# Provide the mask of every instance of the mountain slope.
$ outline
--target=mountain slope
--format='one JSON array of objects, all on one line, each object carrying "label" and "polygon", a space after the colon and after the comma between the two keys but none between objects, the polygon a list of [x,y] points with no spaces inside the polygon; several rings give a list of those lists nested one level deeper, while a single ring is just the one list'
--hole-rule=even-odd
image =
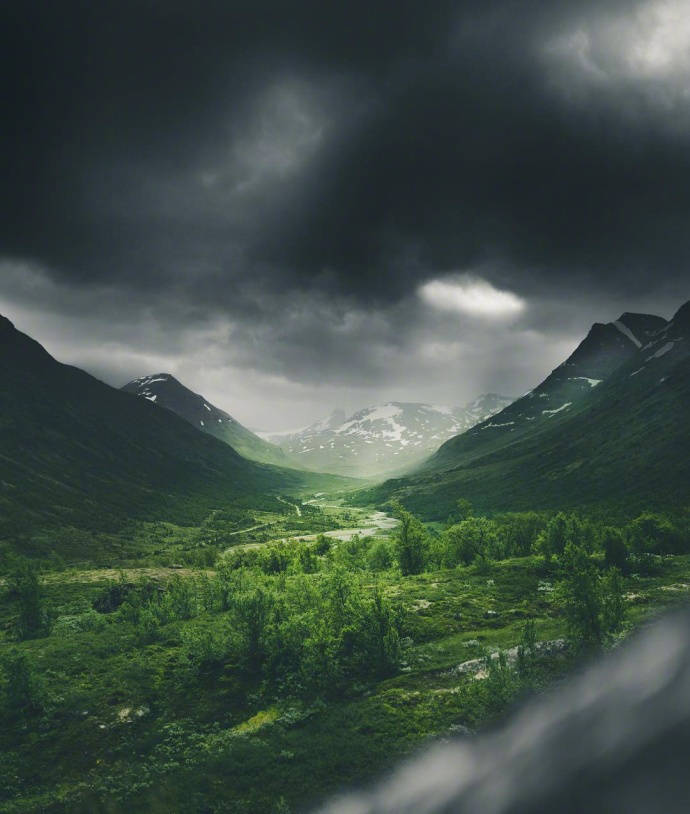
[{"label": "mountain slope", "polygon": [[650,315],[624,313],[618,320],[607,324],[595,323],[575,351],[538,386],[486,421],[479,423],[469,431],[448,441],[421,468],[431,471],[454,466],[468,455],[475,456],[539,431],[564,413],[570,412],[624,362],[634,356],[639,348],[656,332],[667,324],[663,318]]},{"label": "mountain slope", "polygon": [[371,475],[405,470],[424,459],[446,439],[493,414],[511,402],[508,398],[494,394],[488,394],[480,397],[465,407],[448,408],[418,403],[391,402],[362,409],[346,419],[342,411],[337,411],[327,418],[297,432],[286,435],[269,435],[265,437],[281,445],[292,458],[301,462],[306,468],[349,475]]},{"label": "mountain slope", "polygon": [[133,518],[164,519],[189,524],[203,519],[211,509],[239,503],[250,507],[276,503],[268,495],[310,488],[319,476],[247,461],[225,443],[199,431],[173,413],[108,386],[79,369],[58,363],[36,342],[15,329],[11,322],[0,316],[0,537],[13,541],[29,538],[34,530],[70,526],[93,529],[117,529]]},{"label": "mountain slope", "polygon": [[[519,428],[487,442],[478,440],[479,427],[449,442],[415,476],[389,482],[359,498],[382,501],[396,496],[426,517],[445,518],[459,497],[469,498],[479,509],[494,510],[601,505],[640,508],[653,505],[680,506],[690,504],[690,423],[688,419],[690,399],[690,302],[680,309],[669,324],[664,322],[659,330],[635,331],[631,351],[627,346],[621,362],[610,373],[605,364],[598,372],[607,376],[567,408],[535,419],[529,429]],[[491,420],[501,424],[507,411],[515,409],[516,428],[522,399]],[[563,366],[567,373],[584,374],[582,369]]]},{"label": "mountain slope", "polygon": [[136,379],[123,386],[122,390],[146,399],[173,412],[199,429],[224,441],[243,456],[252,460],[284,466],[290,466],[287,456],[280,448],[260,438],[242,425],[227,413],[211,404],[202,396],[188,389],[170,374],[162,373]]}]

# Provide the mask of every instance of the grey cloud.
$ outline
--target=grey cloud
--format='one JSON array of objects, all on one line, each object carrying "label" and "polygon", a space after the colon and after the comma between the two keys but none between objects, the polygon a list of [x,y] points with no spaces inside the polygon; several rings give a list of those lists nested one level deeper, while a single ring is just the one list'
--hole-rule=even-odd
[{"label": "grey cloud", "polygon": [[[313,418],[335,400],[393,398],[460,400],[487,388],[515,392],[536,381],[595,319],[610,319],[623,310],[669,310],[686,297],[690,239],[690,157],[684,0],[656,0],[440,2],[431,10],[416,2],[212,2],[102,2],[95,7],[73,0],[54,6],[35,0],[12,0],[0,10],[7,126],[0,135],[0,158],[5,183],[0,194],[0,300],[70,358],[111,379],[148,372],[144,364],[177,364],[210,388],[232,413],[234,400],[248,413],[273,391],[286,418],[307,412]],[[493,325],[427,309],[415,293],[423,283],[469,272],[526,300],[528,309],[510,324]]]}]

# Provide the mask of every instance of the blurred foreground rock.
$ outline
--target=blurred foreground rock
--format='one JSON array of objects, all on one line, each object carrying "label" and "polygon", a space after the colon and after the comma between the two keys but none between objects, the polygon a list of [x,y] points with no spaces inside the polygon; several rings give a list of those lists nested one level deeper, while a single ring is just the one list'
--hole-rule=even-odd
[{"label": "blurred foreground rock", "polygon": [[680,814],[690,811],[690,612],[685,611],[657,622],[562,686],[530,702],[510,718],[500,730],[478,737],[436,747],[402,766],[376,788],[336,799],[321,809],[321,814],[543,814],[554,812],[561,814],[638,814],[647,813]]}]

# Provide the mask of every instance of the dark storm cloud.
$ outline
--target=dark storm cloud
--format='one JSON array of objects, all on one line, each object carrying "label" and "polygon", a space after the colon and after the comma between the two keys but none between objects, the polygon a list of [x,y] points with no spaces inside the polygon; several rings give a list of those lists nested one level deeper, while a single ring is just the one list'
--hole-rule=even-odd
[{"label": "dark storm cloud", "polygon": [[[510,344],[528,354],[535,378],[593,321],[632,307],[667,310],[682,296],[690,252],[689,0],[435,2],[430,6],[416,0],[331,2],[97,2],[16,0],[0,9],[5,107],[0,142],[2,217],[0,221],[0,299],[24,313],[78,316],[95,349],[92,357],[73,356],[112,378],[134,371],[135,346],[147,349],[146,363],[193,356],[206,341],[209,364],[285,378],[296,387],[337,386],[399,386],[437,369],[464,362],[489,372],[466,386],[515,388],[528,368],[503,351]],[[526,307],[508,324],[479,323],[464,312],[442,313],[417,293],[427,281],[481,278],[523,299]],[[120,349],[119,356],[98,351],[98,341]]]},{"label": "dark storm cloud", "polygon": [[[568,66],[544,58],[550,40],[580,29],[584,21],[635,10],[637,4],[436,2],[431,10],[416,2],[280,3],[49,3],[24,1],[3,6],[8,107],[2,154],[6,163],[2,241],[7,254],[32,257],[60,273],[91,279],[132,276],[142,287],[159,285],[172,274],[213,278],[215,287],[247,269],[277,270],[277,285],[316,278],[349,292],[395,296],[419,276],[500,256],[519,268],[547,269],[550,276],[605,270],[614,282],[661,268],[670,275],[687,263],[690,246],[686,228],[690,158],[686,136],[666,130],[662,123],[679,112],[642,106],[633,119],[619,115],[620,98],[640,93],[632,84],[578,109],[554,92],[553,83],[568,78]],[[273,148],[279,155],[281,132],[303,126],[286,148],[308,153],[304,167],[281,166],[277,155],[257,155],[254,162],[269,161],[268,173],[241,201],[227,189],[243,182],[234,151],[242,140],[257,140],[262,96],[279,95],[294,94],[294,108],[263,122],[276,130]]]}]

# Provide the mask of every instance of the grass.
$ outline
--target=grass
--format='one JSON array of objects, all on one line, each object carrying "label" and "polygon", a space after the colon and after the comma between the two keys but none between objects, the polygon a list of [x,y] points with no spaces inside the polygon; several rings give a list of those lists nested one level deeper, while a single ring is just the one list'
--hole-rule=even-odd
[{"label": "grass", "polygon": [[[122,810],[141,811],[269,812],[281,797],[299,811],[351,783],[364,783],[428,741],[465,727],[474,730],[496,717],[515,697],[510,687],[498,700],[483,675],[457,671],[457,665],[518,643],[526,619],[535,619],[538,640],[552,640],[564,635],[563,619],[549,589],[556,577],[555,566],[532,556],[495,563],[482,573],[472,566],[403,577],[392,571],[370,577],[403,607],[406,640],[400,671],[383,681],[350,686],[342,696],[328,699],[284,697],[260,684],[244,685],[231,665],[207,672],[190,670],[183,647],[183,629],[212,630],[223,625],[223,614],[204,615],[190,621],[166,624],[152,642],[143,641],[134,628],[114,615],[104,615],[100,628],[81,632],[64,621],[87,614],[93,601],[118,573],[116,569],[74,569],[44,573],[45,593],[59,623],[49,637],[13,644],[34,663],[48,701],[43,715],[29,724],[1,733],[0,808],[1,812]],[[664,558],[656,575],[626,577],[629,627],[685,599],[690,587],[690,555]],[[531,683],[537,688],[568,672],[572,657],[565,651],[540,660]],[[162,583],[174,576],[192,579],[201,571],[150,566],[125,570],[126,580],[148,575]],[[3,647],[7,648],[13,608],[6,599],[0,607]]]}]

